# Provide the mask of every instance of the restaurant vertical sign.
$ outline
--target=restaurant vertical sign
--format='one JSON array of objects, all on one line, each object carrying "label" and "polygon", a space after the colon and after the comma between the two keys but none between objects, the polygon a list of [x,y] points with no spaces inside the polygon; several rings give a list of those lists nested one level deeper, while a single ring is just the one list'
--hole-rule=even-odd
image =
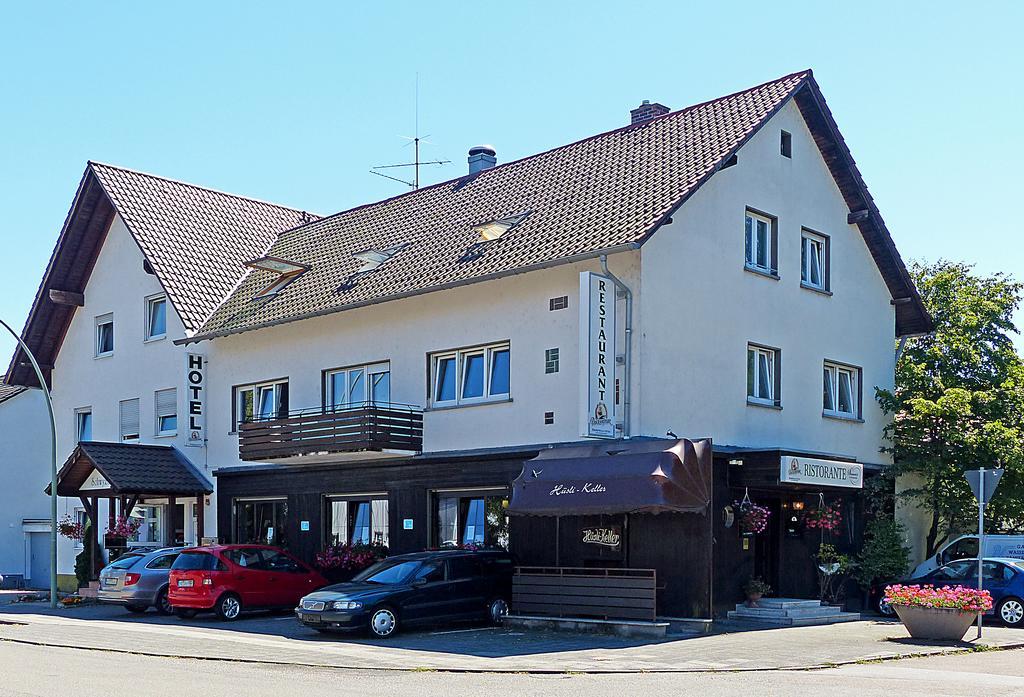
[{"label": "restaurant vertical sign", "polygon": [[186,353],[186,400],[187,446],[201,447],[205,446],[205,408],[206,374],[207,364],[204,355],[193,353]]},{"label": "restaurant vertical sign", "polygon": [[581,383],[582,406],[585,410],[582,436],[600,438],[615,438],[615,284],[609,277],[590,272],[581,272],[580,277],[580,363],[583,373]]}]

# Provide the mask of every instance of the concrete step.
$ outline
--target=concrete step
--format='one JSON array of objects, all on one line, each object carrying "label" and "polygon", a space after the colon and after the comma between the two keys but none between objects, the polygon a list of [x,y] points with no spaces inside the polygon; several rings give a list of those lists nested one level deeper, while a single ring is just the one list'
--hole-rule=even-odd
[{"label": "concrete step", "polygon": [[763,598],[758,601],[758,607],[784,609],[806,607],[819,607],[823,605],[819,600],[809,599],[785,598]]},{"label": "concrete step", "polygon": [[748,607],[739,603],[732,614],[739,616],[760,617],[764,618],[807,617],[823,617],[836,615],[841,613],[841,608],[832,606],[813,605],[815,606],[782,609],[759,607]]},{"label": "concrete step", "polygon": [[763,627],[789,627],[825,625],[845,622],[858,621],[862,619],[860,613],[841,613],[815,617],[764,617],[744,615],[739,615],[731,610],[728,614],[728,620],[741,625]]}]

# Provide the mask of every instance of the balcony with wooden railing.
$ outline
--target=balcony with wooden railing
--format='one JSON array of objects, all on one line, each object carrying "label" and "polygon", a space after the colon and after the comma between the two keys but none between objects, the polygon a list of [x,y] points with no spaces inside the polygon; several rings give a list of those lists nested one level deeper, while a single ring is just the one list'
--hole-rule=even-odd
[{"label": "balcony with wooden railing", "polygon": [[332,455],[349,453],[405,455],[419,453],[422,449],[423,422],[421,409],[417,406],[393,403],[365,403],[365,404],[298,410],[268,418],[257,417],[239,424],[239,445],[240,459],[244,461],[270,461],[294,458],[306,460],[323,459]]}]

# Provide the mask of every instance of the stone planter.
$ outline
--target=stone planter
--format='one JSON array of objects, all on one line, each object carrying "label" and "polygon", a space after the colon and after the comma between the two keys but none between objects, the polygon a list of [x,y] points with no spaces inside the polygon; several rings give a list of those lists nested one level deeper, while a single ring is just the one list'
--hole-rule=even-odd
[{"label": "stone planter", "polygon": [[910,606],[892,606],[909,633],[913,638],[949,641],[960,641],[970,627],[977,619],[978,613],[946,608],[933,608]]}]

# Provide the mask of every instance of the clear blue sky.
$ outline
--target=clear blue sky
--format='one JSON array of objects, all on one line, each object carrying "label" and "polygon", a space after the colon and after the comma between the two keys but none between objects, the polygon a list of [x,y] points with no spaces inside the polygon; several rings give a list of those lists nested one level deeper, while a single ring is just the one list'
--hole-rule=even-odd
[{"label": "clear blue sky", "polygon": [[[511,3],[341,3],[337,2],[11,3],[4,8],[0,29],[0,223],[7,272],[0,279],[0,316],[20,329],[88,158],[108,162],[326,214],[401,192],[401,186],[367,173],[369,166],[408,160],[412,154],[399,137],[413,132],[414,75],[420,73],[420,131],[437,145],[425,147],[424,158],[453,160],[450,166],[425,171],[425,183],[461,175],[468,146],[492,142],[504,162],[625,124],[630,109],[646,98],[679,108],[811,66],[905,259],[948,258],[976,263],[982,272],[1005,271],[1024,279],[1024,225],[1019,203],[1024,182],[1024,53],[1020,32],[1024,3],[860,2],[833,8],[834,3],[528,2]],[[0,360],[5,368],[12,343],[1,338]]]}]

